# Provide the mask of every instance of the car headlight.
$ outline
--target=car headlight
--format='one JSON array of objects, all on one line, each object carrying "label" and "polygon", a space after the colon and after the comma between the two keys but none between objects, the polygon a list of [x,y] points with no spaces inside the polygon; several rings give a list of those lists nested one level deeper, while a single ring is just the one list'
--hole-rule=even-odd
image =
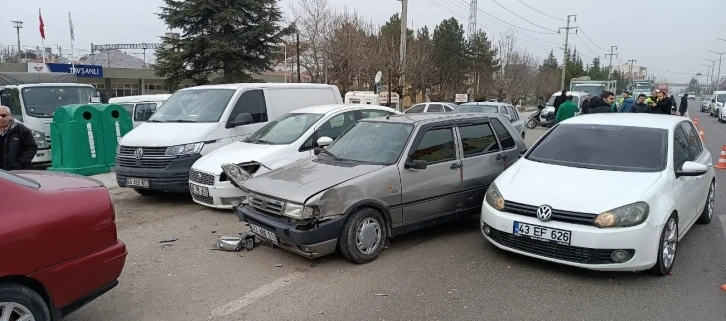
[{"label": "car headlight", "polygon": [[32,134],[35,142],[39,149],[40,148],[46,148],[48,147],[47,142],[45,137],[45,133],[40,131],[34,130],[31,129]]},{"label": "car headlight", "polygon": [[495,184],[493,182],[488,189],[485,196],[485,199],[488,204],[497,210],[501,210],[500,211],[504,209],[504,199],[498,190]]},{"label": "car headlight", "polygon": [[252,176],[238,165],[229,163],[227,163],[220,165],[223,171],[234,185],[239,188],[242,188],[245,181],[249,180]]},{"label": "car headlight", "polygon": [[302,220],[303,219],[309,219],[313,217],[315,211],[313,207],[287,202],[284,207],[282,214],[285,216],[293,218]]},{"label": "car headlight", "polygon": [[638,202],[623,206],[601,213],[596,217],[594,222],[597,226],[602,228],[615,227],[626,227],[638,225],[647,219],[649,212],[649,205],[645,202]]},{"label": "car headlight", "polygon": [[167,148],[165,154],[168,156],[172,156],[189,155],[196,154],[200,153],[204,144],[202,141],[197,143],[193,143],[181,145],[172,146]]}]

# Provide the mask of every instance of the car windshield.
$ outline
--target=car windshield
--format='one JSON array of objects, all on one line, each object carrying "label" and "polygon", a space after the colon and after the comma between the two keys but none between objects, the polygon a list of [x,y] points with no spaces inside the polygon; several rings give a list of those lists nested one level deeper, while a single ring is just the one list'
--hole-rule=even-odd
[{"label": "car windshield", "polygon": [[255,132],[246,139],[245,142],[278,145],[289,144],[295,141],[307,131],[312,126],[323,117],[323,114],[293,113],[288,113],[267,124]]},{"label": "car windshield", "polygon": [[588,85],[582,84],[580,85],[576,85],[572,86],[572,91],[576,91],[585,92],[593,96],[599,96],[602,92],[604,90],[604,86],[600,85]]},{"label": "car windshield", "polygon": [[454,109],[454,112],[466,112],[487,113],[497,113],[498,111],[498,106],[494,105],[487,105],[467,104],[463,104],[458,106]]},{"label": "car windshield", "polygon": [[29,116],[41,118],[52,118],[54,113],[59,107],[72,104],[88,104],[91,98],[96,92],[94,88],[89,86],[50,86],[46,87],[34,87],[24,88],[21,94],[25,110]]},{"label": "car windshield", "polygon": [[365,121],[360,121],[355,124],[346,132],[335,140],[335,142],[328,147],[328,151],[340,159],[363,162],[389,164],[395,163],[398,159],[407,142],[413,128],[410,124]]},{"label": "car windshield", "polygon": [[726,93],[722,94],[717,94],[715,100],[718,102],[726,102]]},{"label": "car windshield", "polygon": [[192,89],[188,90],[182,90],[175,93],[159,107],[157,111],[149,118],[148,122],[189,122],[193,123],[202,122],[218,122],[227,106],[235,91],[234,89]]},{"label": "car windshield", "polygon": [[641,85],[637,84],[636,84],[633,89],[633,91],[637,91],[640,92],[642,91],[651,92],[651,86],[646,84]]},{"label": "car windshield", "polygon": [[645,128],[626,126],[579,124],[561,124],[553,129],[537,144],[533,148],[526,159],[537,162],[572,167],[614,171],[635,172],[656,172],[661,171],[665,168],[667,160],[667,143],[668,131],[663,129]]}]

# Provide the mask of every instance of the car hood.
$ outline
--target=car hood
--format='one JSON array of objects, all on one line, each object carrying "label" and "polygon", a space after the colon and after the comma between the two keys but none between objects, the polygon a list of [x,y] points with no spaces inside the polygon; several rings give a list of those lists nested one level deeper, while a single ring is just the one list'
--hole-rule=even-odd
[{"label": "car hood", "polygon": [[521,159],[496,179],[495,184],[505,200],[534,206],[549,205],[556,209],[577,212],[597,214],[615,208],[642,200],[642,196],[661,176],[660,172],[649,173],[621,172],[578,168],[547,164]]},{"label": "car hood", "polygon": [[243,186],[251,191],[302,204],[310,197],[324,190],[355,178],[380,169],[384,167],[383,165],[355,164],[348,163],[337,165],[325,163],[314,158],[291,165],[279,168],[249,180]]},{"label": "car hood", "polygon": [[237,141],[212,151],[195,162],[192,168],[202,171],[218,175],[222,173],[221,165],[227,163],[232,163],[237,164],[255,161],[265,165],[264,160],[274,156],[284,150],[288,145],[274,145],[256,144]]},{"label": "car hood", "polygon": [[120,144],[125,146],[142,147],[164,147],[201,142],[220,124],[216,123],[161,123],[147,122],[138,126],[122,137]]},{"label": "car hood", "polygon": [[65,173],[44,171],[14,171],[13,174],[32,180],[40,184],[40,190],[53,190],[78,189],[105,186],[99,181],[88,177]]}]

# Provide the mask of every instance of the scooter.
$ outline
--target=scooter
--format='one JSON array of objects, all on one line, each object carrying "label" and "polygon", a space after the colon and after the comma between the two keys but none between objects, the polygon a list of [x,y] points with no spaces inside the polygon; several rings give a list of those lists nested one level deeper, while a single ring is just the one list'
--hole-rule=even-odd
[{"label": "scooter", "polygon": [[552,127],[554,123],[554,115],[552,114],[547,116],[546,120],[542,121],[540,116],[542,112],[546,107],[541,104],[537,106],[538,110],[534,113],[528,117],[526,124],[527,129],[533,129],[538,126],[547,127]]}]

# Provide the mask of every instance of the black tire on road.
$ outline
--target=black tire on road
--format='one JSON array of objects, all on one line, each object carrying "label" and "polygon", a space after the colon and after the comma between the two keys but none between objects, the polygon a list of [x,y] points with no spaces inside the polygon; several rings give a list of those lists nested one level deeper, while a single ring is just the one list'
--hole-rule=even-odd
[{"label": "black tire on road", "polygon": [[[361,208],[351,213],[344,225],[338,242],[338,246],[341,253],[346,259],[352,262],[360,264],[368,263],[376,259],[384,247],[384,244],[387,239],[387,234],[386,223],[381,214],[373,208]],[[373,219],[378,224],[380,231],[380,239],[372,253],[362,253],[357,246],[357,231],[361,224],[369,219]]]},{"label": "black tire on road", "polygon": [[36,321],[50,321],[51,317],[48,306],[41,296],[30,288],[21,285],[13,284],[2,284],[0,287],[0,303],[4,303],[8,302],[20,305],[25,309],[28,310]]},{"label": "black tire on road", "polygon": [[676,251],[670,266],[666,266],[663,260],[663,249],[665,245],[664,237],[670,221],[674,220],[675,225],[676,239],[676,244],[677,246],[678,230],[678,219],[675,213],[672,213],[664,225],[661,233],[659,239],[659,244],[657,254],[657,261],[654,266],[650,270],[650,272],[657,276],[666,276],[671,272],[676,260],[677,256],[677,252],[678,246],[675,247]]},{"label": "black tire on road", "polygon": [[143,196],[157,196],[162,194],[162,192],[158,191],[142,189],[135,188],[134,191]]},{"label": "black tire on road", "polygon": [[529,129],[534,129],[537,125],[536,121],[534,119],[530,118],[530,120],[529,118],[526,124],[526,127]]},{"label": "black tire on road", "polygon": [[706,203],[702,212],[697,221],[697,223],[702,224],[708,224],[712,221],[713,212],[715,209],[715,180],[713,180],[710,185],[706,200]]}]

